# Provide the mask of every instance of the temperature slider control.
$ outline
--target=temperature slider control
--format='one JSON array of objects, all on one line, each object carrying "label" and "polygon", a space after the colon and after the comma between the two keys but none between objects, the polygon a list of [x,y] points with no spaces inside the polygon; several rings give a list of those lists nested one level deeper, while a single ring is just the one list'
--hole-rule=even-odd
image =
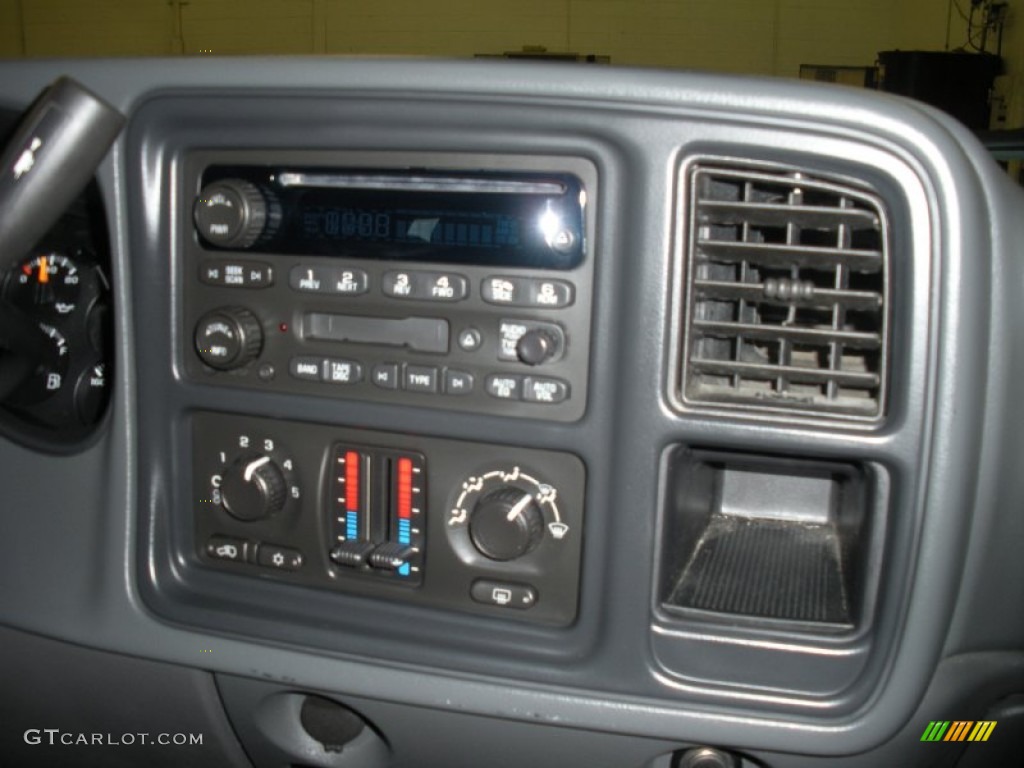
[{"label": "temperature slider control", "polygon": [[339,445],[334,448],[331,478],[330,559],[342,568],[338,575],[355,572],[414,585],[422,583],[423,554],[425,546],[425,519],[426,477],[424,456],[416,453],[355,446]]}]

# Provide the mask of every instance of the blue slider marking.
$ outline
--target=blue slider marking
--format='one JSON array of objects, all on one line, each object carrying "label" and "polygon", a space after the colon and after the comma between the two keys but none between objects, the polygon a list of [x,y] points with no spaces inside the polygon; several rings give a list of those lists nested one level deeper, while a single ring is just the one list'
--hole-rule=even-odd
[{"label": "blue slider marking", "polygon": [[[411,544],[411,522],[406,519],[400,519],[398,527],[398,542],[403,545],[407,545]],[[405,563],[399,567],[397,571],[399,575],[405,577],[409,576],[411,572],[409,563]]]},{"label": "blue slider marking", "polygon": [[352,540],[358,539],[358,513],[350,510],[346,514],[346,535],[347,539]]}]

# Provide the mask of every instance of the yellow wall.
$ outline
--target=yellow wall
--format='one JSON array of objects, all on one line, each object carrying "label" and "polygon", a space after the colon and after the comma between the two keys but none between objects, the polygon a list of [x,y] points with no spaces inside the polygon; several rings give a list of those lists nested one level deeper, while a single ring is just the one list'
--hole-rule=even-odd
[{"label": "yellow wall", "polygon": [[[223,54],[289,54],[322,53],[466,56],[543,46],[549,50],[608,55],[614,64],[704,69],[797,77],[800,64],[871,66],[878,51],[897,48],[939,50],[961,46],[966,39],[965,24],[945,0],[0,0],[0,56]],[[1024,77],[1024,0],[1011,0],[1004,47],[1011,79],[1006,91],[1019,103]],[[970,0],[957,0],[962,7],[970,8]]]}]

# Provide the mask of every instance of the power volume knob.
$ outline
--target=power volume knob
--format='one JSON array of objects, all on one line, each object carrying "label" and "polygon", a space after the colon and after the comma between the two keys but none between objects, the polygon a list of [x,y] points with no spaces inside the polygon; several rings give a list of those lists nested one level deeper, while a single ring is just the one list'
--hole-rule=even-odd
[{"label": "power volume knob", "polygon": [[505,487],[488,494],[478,502],[472,513],[469,525],[469,533],[475,547],[488,558],[499,561],[508,561],[524,556],[537,546],[543,536],[543,515],[531,494],[520,489]]},{"label": "power volume knob", "polygon": [[225,248],[246,249],[253,245],[265,231],[268,218],[268,205],[264,195],[253,183],[240,179],[227,179],[207,185],[203,188],[194,202],[193,211],[195,225],[201,237],[213,245]]},{"label": "power volume knob", "polygon": [[196,328],[194,341],[197,353],[204,363],[219,370],[230,370],[242,367],[258,356],[262,348],[263,336],[261,323],[253,313],[243,307],[226,307],[209,312],[201,318]]},{"label": "power volume knob", "polygon": [[283,508],[286,498],[286,482],[283,472],[268,456],[254,455],[241,456],[225,471],[221,487],[222,503],[226,511],[237,519],[248,522],[263,519],[271,516]]}]

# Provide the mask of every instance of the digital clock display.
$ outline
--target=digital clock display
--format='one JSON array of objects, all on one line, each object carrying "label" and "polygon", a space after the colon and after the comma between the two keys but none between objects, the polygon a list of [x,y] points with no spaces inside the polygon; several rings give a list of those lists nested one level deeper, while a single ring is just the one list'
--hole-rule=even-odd
[{"label": "digital clock display", "polygon": [[426,244],[459,248],[466,247],[495,249],[520,247],[520,219],[514,216],[495,213],[466,211],[455,212],[433,209],[406,209],[390,210],[312,206],[303,210],[302,217],[303,236],[307,238],[359,242]]}]

